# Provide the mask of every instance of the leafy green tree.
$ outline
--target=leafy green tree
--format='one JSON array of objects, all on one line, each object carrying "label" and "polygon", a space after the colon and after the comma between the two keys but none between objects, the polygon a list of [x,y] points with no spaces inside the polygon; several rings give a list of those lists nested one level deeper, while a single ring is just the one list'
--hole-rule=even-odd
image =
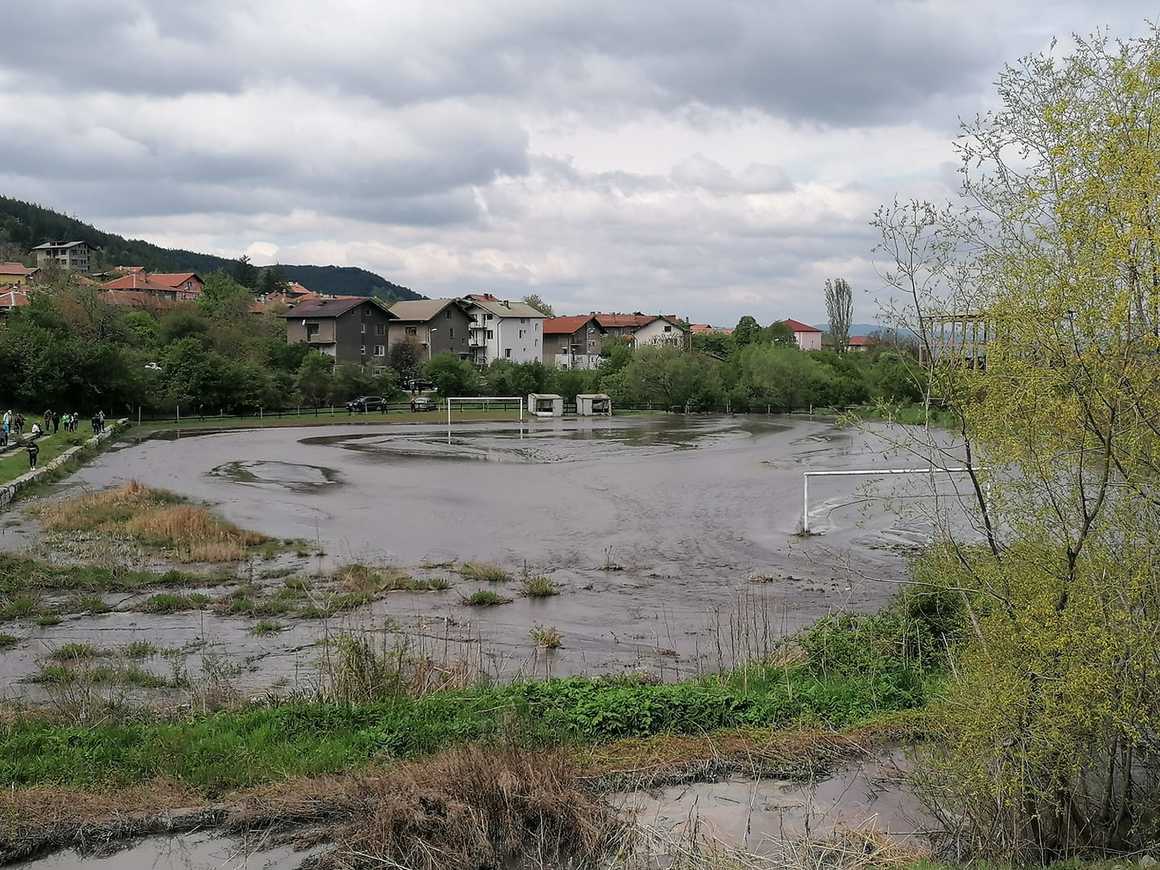
[{"label": "leafy green tree", "polygon": [[434,384],[439,395],[444,397],[451,396],[471,396],[479,394],[480,384],[480,377],[474,366],[450,353],[435,354],[425,367],[427,378]]},{"label": "leafy green tree", "polygon": [[233,270],[233,279],[239,284],[251,290],[257,286],[258,278],[258,269],[252,264],[248,255],[242,254],[235,262]]},{"label": "leafy green tree", "polygon": [[202,293],[198,300],[198,305],[202,312],[210,316],[229,319],[249,317],[250,307],[254,300],[251,292],[248,288],[222,271],[215,271],[205,278],[205,285]]},{"label": "leafy green tree", "polygon": [[333,360],[324,354],[313,351],[305,355],[299,367],[295,381],[296,387],[305,402],[314,407],[319,407],[332,392]]},{"label": "leafy green tree", "polygon": [[763,330],[754,317],[746,315],[741,317],[733,332],[734,343],[739,348],[752,344],[762,342],[764,338]]},{"label": "leafy green tree", "polygon": [[849,284],[843,277],[834,279],[825,279],[824,294],[828,319],[829,332],[836,353],[845,353],[849,340],[849,332],[852,315],[853,294]]},{"label": "leafy green tree", "polygon": [[261,270],[257,286],[259,294],[270,296],[283,293],[289,288],[289,283],[285,278],[279,266],[275,264]]},{"label": "leafy green tree", "polygon": [[771,343],[782,346],[791,346],[796,347],[796,343],[793,332],[784,321],[779,321],[772,324],[766,331],[766,337]]},{"label": "leafy green tree", "polygon": [[388,356],[389,366],[396,372],[399,382],[406,385],[413,381],[418,375],[422,365],[421,361],[422,357],[418,344],[413,340],[403,340],[392,345]]}]

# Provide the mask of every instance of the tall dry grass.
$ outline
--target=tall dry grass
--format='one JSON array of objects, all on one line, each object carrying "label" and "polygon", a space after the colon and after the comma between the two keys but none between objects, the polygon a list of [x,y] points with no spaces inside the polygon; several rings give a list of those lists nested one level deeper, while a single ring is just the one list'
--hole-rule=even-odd
[{"label": "tall dry grass", "polygon": [[170,550],[179,562],[225,562],[244,560],[248,548],[266,543],[269,538],[256,532],[242,529],[216,516],[205,507],[185,503],[175,494],[146,487],[134,480],[122,486],[51,502],[36,508],[34,512],[46,528],[53,531],[90,532],[131,538],[144,544]]}]

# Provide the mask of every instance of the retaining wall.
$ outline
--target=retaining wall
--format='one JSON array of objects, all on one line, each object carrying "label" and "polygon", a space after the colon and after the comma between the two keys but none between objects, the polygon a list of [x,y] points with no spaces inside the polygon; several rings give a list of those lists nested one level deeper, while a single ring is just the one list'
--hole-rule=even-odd
[{"label": "retaining wall", "polygon": [[47,462],[0,486],[0,510],[5,509],[16,497],[19,492],[60,467],[84,451],[91,450],[110,438],[127,424],[127,418],[109,423],[103,431],[87,440],[82,444],[71,447]]}]

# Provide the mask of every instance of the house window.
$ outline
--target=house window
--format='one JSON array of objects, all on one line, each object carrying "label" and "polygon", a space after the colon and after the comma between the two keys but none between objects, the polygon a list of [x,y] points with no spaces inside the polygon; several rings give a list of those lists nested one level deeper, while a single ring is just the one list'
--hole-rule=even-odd
[{"label": "house window", "polygon": [[664,332],[668,333],[672,331],[672,329],[671,325],[665,325],[663,329]]},{"label": "house window", "polygon": [[314,323],[306,323],[306,336],[309,341],[318,337],[320,329],[320,324],[316,322]]},{"label": "house window", "polygon": [[365,344],[360,346],[360,355],[365,357],[366,355],[366,346]]},{"label": "house window", "polygon": [[449,327],[449,336],[450,340],[455,338],[454,327]]},{"label": "house window", "polygon": [[493,320],[493,314],[489,313],[487,313],[485,318],[488,322]]},{"label": "house window", "polygon": [[367,325],[365,321],[361,323],[361,327],[360,332],[365,335],[367,331]]},{"label": "house window", "polygon": [[405,327],[405,336],[417,336],[417,327]]},{"label": "house window", "polygon": [[522,339],[525,335],[525,330],[521,329],[518,332],[518,337]]},{"label": "house window", "polygon": [[377,357],[385,357],[385,349],[384,345],[376,344],[374,348],[374,355]]},{"label": "house window", "polygon": [[511,348],[505,349],[505,358],[511,358],[511,349],[509,349]]},{"label": "house window", "polygon": [[489,340],[493,339],[494,335],[494,334],[493,330],[488,329],[486,332],[487,339]]},{"label": "house window", "polygon": [[385,324],[375,324],[375,336],[384,336],[386,332],[386,328]]},{"label": "house window", "polygon": [[520,321],[521,324],[526,325],[527,323],[527,318],[521,318]]},{"label": "house window", "polygon": [[444,313],[444,316],[446,320],[450,320],[452,317],[452,313],[450,309],[451,308],[447,308]]}]

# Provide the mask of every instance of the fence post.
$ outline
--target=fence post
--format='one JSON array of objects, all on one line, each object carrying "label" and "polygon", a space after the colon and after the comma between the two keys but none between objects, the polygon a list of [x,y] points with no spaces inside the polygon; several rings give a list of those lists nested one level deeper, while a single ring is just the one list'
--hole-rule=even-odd
[{"label": "fence post", "polygon": [[803,472],[803,534],[809,534],[808,492],[809,474]]}]

